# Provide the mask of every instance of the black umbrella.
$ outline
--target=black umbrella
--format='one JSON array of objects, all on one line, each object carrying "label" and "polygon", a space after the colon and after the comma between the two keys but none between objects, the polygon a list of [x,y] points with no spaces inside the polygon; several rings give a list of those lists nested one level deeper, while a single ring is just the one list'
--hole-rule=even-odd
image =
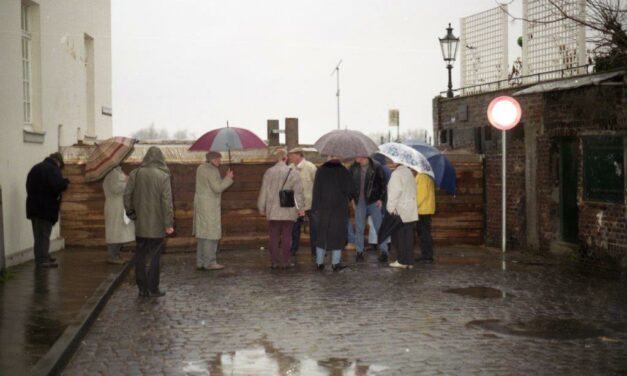
[{"label": "black umbrella", "polygon": [[381,225],[377,233],[377,239],[386,239],[392,235],[397,230],[398,230],[403,223],[401,219],[398,215],[391,213],[385,212],[382,220]]}]

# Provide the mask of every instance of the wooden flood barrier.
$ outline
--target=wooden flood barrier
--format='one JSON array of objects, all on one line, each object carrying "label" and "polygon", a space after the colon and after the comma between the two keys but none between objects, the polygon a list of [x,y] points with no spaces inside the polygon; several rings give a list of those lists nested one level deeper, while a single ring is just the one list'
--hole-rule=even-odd
[{"label": "wooden flood barrier", "polygon": [[[451,244],[484,244],[483,164],[477,155],[463,155],[450,155],[449,159],[456,168],[458,195],[454,197],[438,191],[436,201],[437,211],[433,219],[433,233],[435,246]],[[265,218],[259,215],[256,204],[263,174],[273,163],[258,163],[232,164],[235,174],[235,182],[222,196],[222,216],[223,238],[221,242],[221,249],[248,249],[268,246],[267,222]],[[104,194],[102,190],[102,181],[87,184],[84,180],[84,165],[68,162],[63,172],[71,181],[69,189],[64,193],[61,208],[61,232],[67,246],[101,246],[105,244],[104,235]],[[196,171],[198,164],[182,163],[168,163],[172,176],[172,188],[175,212],[175,236],[167,239],[168,247],[189,250],[195,249],[195,240],[192,236],[193,204]],[[128,173],[138,166],[136,163],[122,165],[124,171]],[[306,232],[302,237],[305,245],[308,241]]]}]

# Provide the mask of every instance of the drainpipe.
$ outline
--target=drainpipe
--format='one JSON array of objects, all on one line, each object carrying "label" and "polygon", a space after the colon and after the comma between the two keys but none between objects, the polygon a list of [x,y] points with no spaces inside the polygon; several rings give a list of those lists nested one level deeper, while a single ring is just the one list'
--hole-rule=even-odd
[{"label": "drainpipe", "polygon": [[2,188],[0,185],[0,277],[4,276],[6,271],[5,256],[4,236],[3,219],[3,215],[2,192]]}]

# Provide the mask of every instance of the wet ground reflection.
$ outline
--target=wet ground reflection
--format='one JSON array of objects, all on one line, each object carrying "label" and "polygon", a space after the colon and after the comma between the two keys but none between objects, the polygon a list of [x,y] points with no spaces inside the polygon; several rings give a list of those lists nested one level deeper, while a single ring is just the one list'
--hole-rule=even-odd
[{"label": "wet ground reflection", "polygon": [[509,294],[502,290],[494,288],[481,286],[471,286],[473,287],[459,288],[450,289],[443,291],[446,293],[458,294],[459,295],[482,299],[493,299],[504,298],[508,297],[511,298],[515,295]]},{"label": "wet ground reflection", "polygon": [[477,320],[469,322],[466,326],[467,328],[482,329],[501,334],[529,337],[545,339],[564,340],[573,340],[600,337],[605,335],[609,332],[601,325],[574,319],[563,319],[547,317],[537,317],[525,322],[504,323],[499,320]]},{"label": "wet ground reflection", "polygon": [[362,364],[357,360],[350,360],[339,358],[332,358],[320,361],[305,357],[298,359],[283,354],[274,348],[265,340],[249,348],[220,354],[215,357],[213,361],[188,361],[183,367],[182,371],[189,375],[206,375],[215,376],[238,375],[279,376],[363,376],[376,375],[389,368],[381,365],[368,365]]}]

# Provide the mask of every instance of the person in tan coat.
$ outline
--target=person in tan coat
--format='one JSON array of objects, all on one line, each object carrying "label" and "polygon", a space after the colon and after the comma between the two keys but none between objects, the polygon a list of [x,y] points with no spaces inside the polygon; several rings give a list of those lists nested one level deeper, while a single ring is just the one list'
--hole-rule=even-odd
[{"label": "person in tan coat", "polygon": [[221,194],[232,185],[234,181],[234,174],[232,170],[227,170],[225,177],[222,179],[219,169],[221,162],[221,154],[217,152],[210,152],[206,154],[206,162],[198,167],[196,177],[196,188],[194,200],[193,233],[197,239],[196,265],[198,269],[213,270],[223,269],[225,267],[217,263],[217,259],[218,243],[222,236],[221,221]]},{"label": "person in tan coat", "polygon": [[135,240],[135,228],[134,223],[125,217],[123,197],[128,178],[120,166],[117,166],[106,175],[103,182],[103,189],[105,197],[104,215],[105,217],[105,235],[108,255],[107,262],[113,264],[122,264],[125,262],[120,255],[120,251],[124,243],[128,243]]},{"label": "person in tan coat", "polygon": [[[267,218],[269,225],[271,268],[285,268],[290,266],[290,254],[292,239],[292,229],[298,217],[304,216],[305,212],[304,208],[305,202],[301,178],[298,172],[286,166],[287,154],[285,149],[278,149],[274,153],[277,163],[266,171],[263,178],[258,200],[259,213]],[[294,190],[295,207],[281,207],[279,196],[280,190]]]}]

